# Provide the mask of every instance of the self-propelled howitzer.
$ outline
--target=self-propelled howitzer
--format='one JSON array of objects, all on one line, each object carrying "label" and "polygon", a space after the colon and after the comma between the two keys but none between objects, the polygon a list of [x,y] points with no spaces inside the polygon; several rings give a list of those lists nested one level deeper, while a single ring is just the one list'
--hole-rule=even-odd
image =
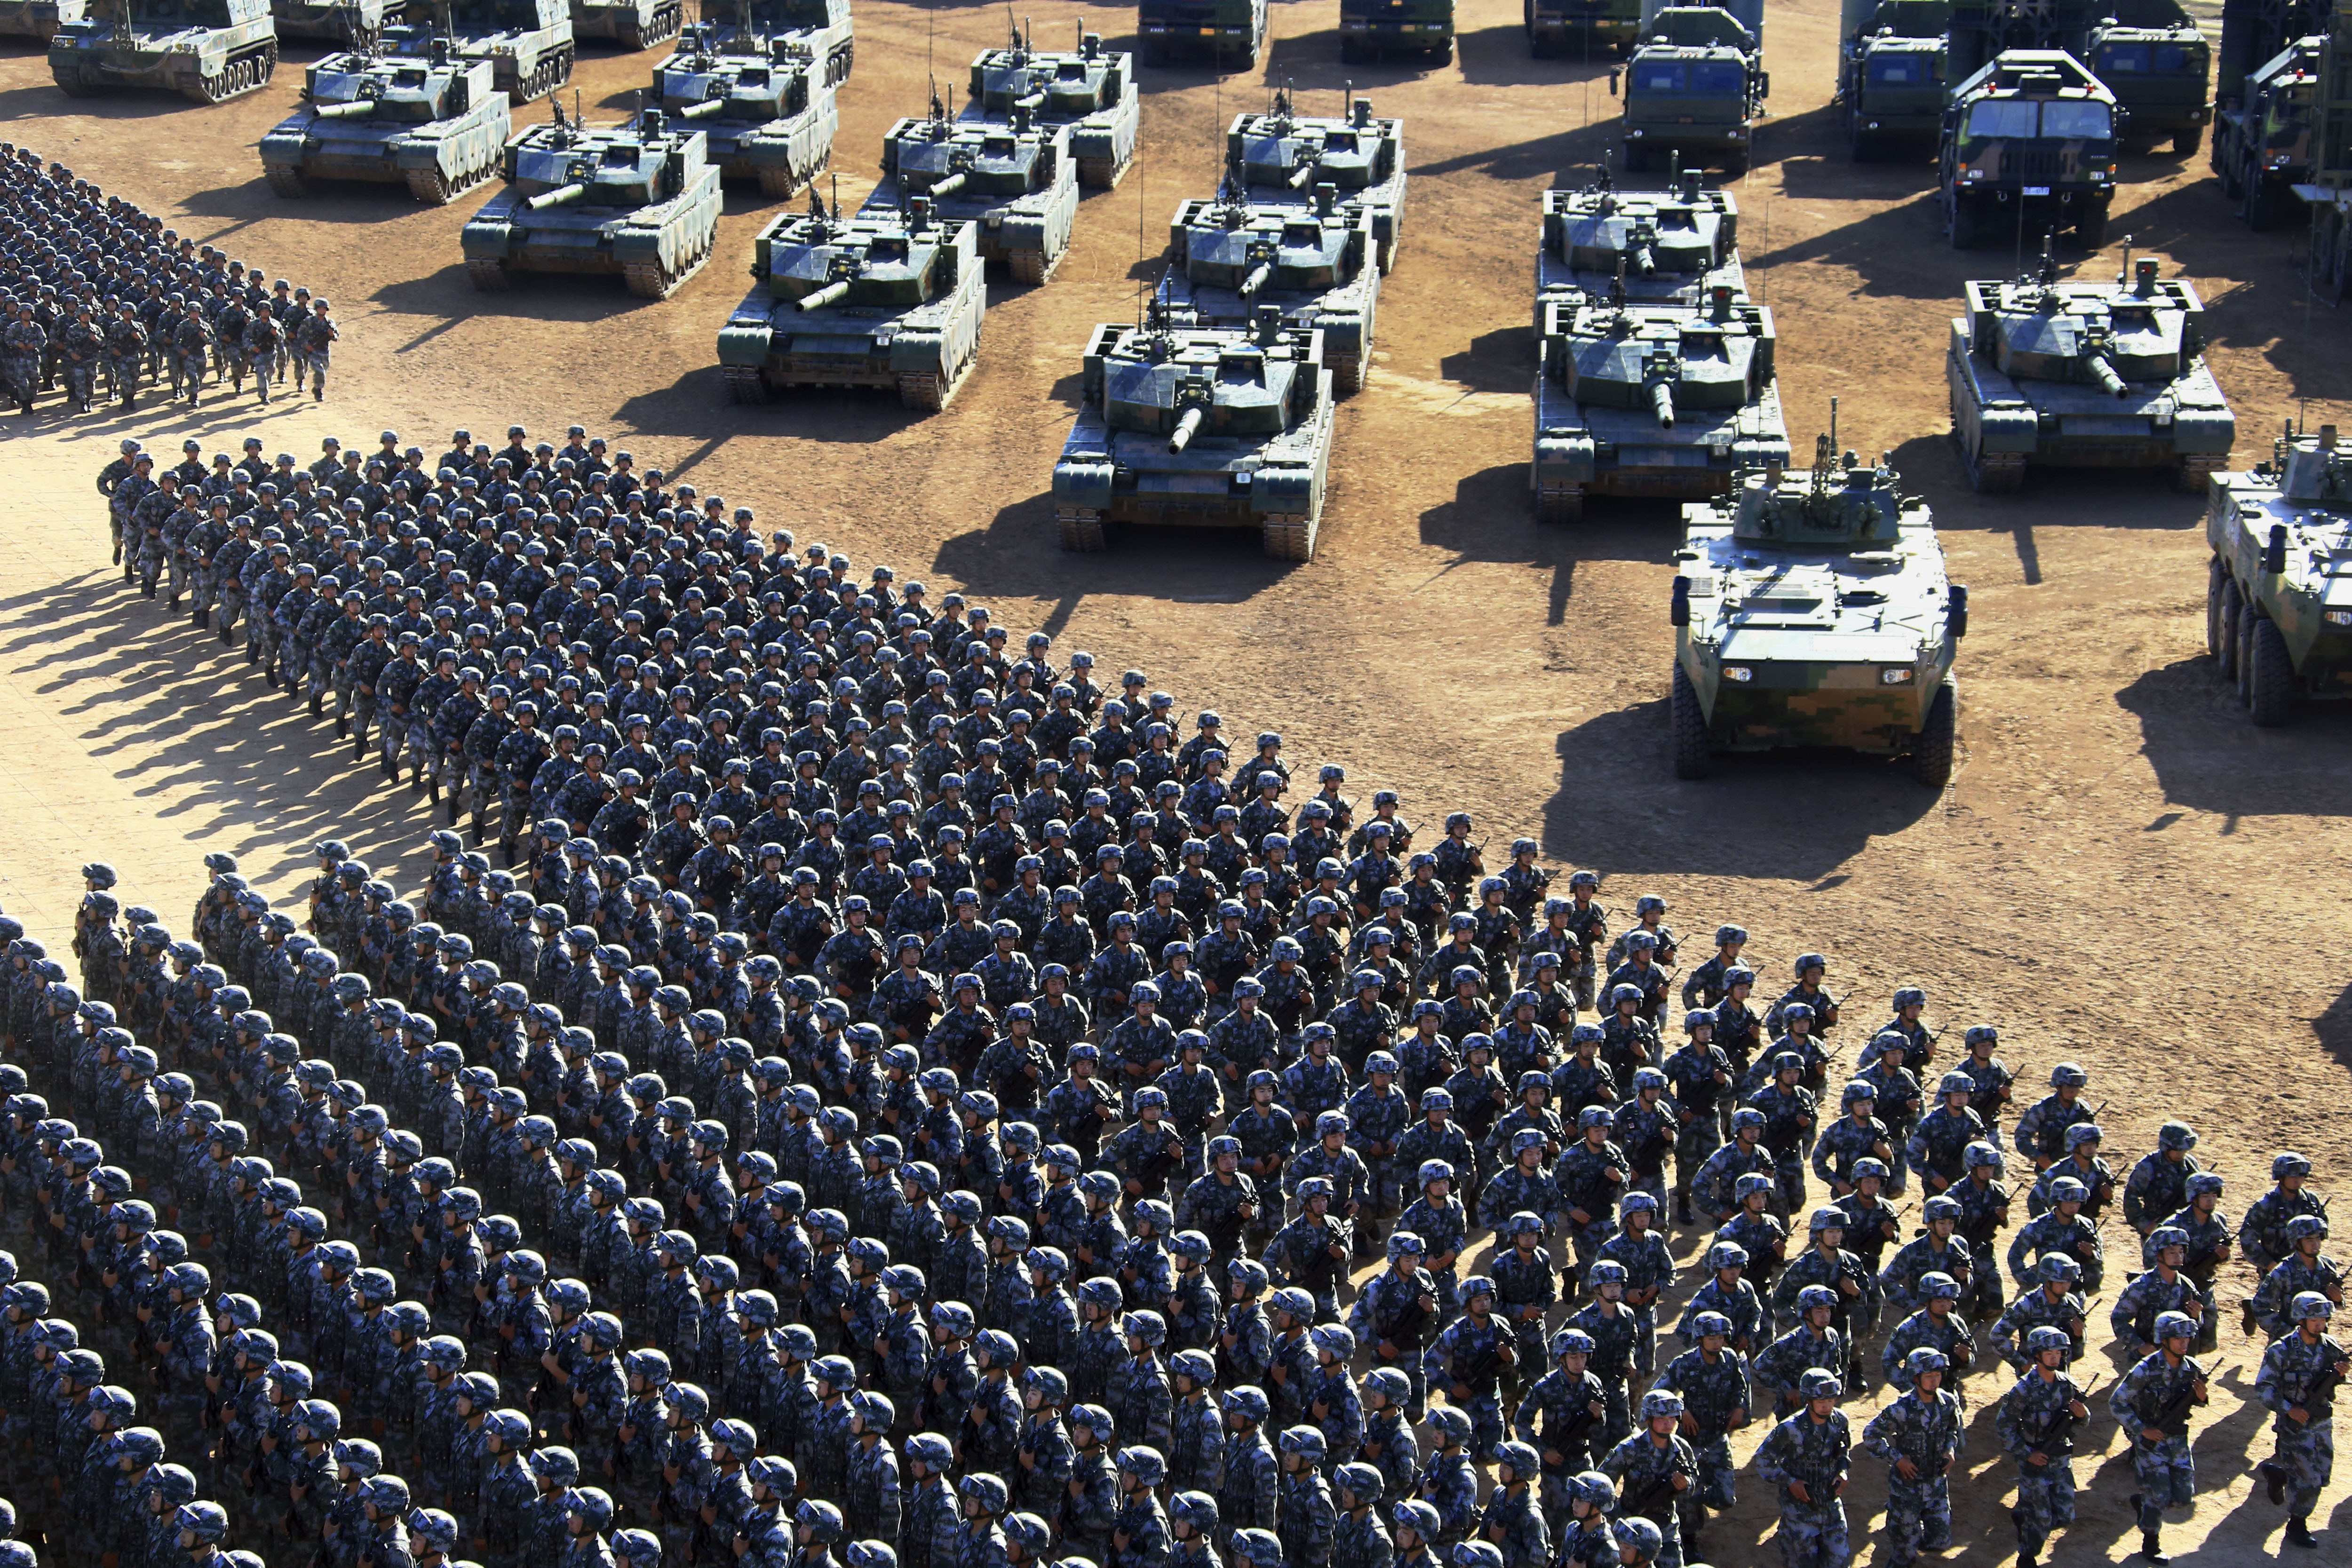
[{"label": "self-propelled howitzer", "polygon": [[68,96],[80,97],[112,89],[158,88],[177,91],[199,103],[215,103],[258,89],[271,79],[278,52],[268,0],[90,0],[79,16],[61,22],[48,38],[47,60],[54,80]]}]

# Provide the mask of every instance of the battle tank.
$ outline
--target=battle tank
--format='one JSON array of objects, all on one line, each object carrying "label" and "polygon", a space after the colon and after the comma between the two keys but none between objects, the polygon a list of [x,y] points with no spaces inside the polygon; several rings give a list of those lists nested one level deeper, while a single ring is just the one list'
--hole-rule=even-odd
[{"label": "battle tank", "polygon": [[326,39],[346,49],[363,49],[382,37],[385,22],[385,0],[272,0],[271,9],[276,34],[279,39]]},{"label": "battle tank", "polygon": [[1132,55],[1104,50],[1100,37],[1081,27],[1076,54],[1036,50],[1026,34],[1015,27],[1006,47],[983,52],[974,59],[963,120],[1010,126],[1018,107],[1041,125],[1068,128],[1070,151],[1081,185],[1100,190],[1116,187],[1132,163],[1139,145],[1140,90]]},{"label": "battle tank", "polygon": [[26,37],[46,44],[64,24],[81,20],[86,11],[85,0],[0,0],[0,37]]},{"label": "battle tank", "polygon": [[1229,174],[1214,199],[1192,199],[1181,204],[1171,223],[1168,255],[1171,265],[1156,291],[1173,324],[1248,328],[1268,306],[1279,310],[1286,326],[1319,328],[1335,395],[1347,396],[1360,389],[1373,343],[1381,278],[1369,211],[1341,211],[1335,185],[1318,185],[1312,209],[1248,202],[1237,180]]},{"label": "battle tank", "polygon": [[1089,552],[1106,548],[1105,524],[1113,521],[1256,528],[1268,556],[1306,562],[1313,557],[1334,430],[1333,394],[1318,329],[1283,326],[1278,307],[1262,307],[1250,328],[1181,327],[1156,300],[1140,325],[1099,324],[1085,352],[1081,411],[1053,473],[1052,490],[1062,546]]},{"label": "battle tank", "polygon": [[611,38],[626,50],[640,50],[678,37],[684,25],[685,0],[569,0],[573,38]]},{"label": "battle tank", "polygon": [[1787,463],[1789,450],[1774,373],[1775,331],[1770,310],[1750,300],[1737,276],[1719,270],[1707,278],[1699,303],[1640,302],[1613,277],[1605,294],[1568,288],[1538,298],[1535,446],[1530,479],[1539,521],[1559,524],[1580,521],[1586,493],[1685,498],[1720,494],[1738,471]]},{"label": "battle tank", "polygon": [[731,398],[738,403],[763,403],[772,389],[797,387],[879,387],[896,390],[905,407],[926,411],[940,409],[955,395],[975,361],[987,301],[975,222],[940,217],[927,196],[909,196],[903,210],[869,205],[851,217],[828,210],[814,188],[806,215],[780,215],[757,236],[752,275],[758,281],[719,333],[718,355]]},{"label": "battle tank", "polygon": [[268,0],[92,0],[81,17],[61,22],[48,41],[47,62],[57,85],[68,96],[82,97],[108,89],[158,88],[175,90],[200,103],[217,103],[260,89],[274,74],[278,49]]},{"label": "battle tank", "polygon": [[1016,282],[1035,285],[1047,280],[1066,250],[1078,204],[1076,164],[1070,153],[1068,127],[1039,124],[1016,102],[1009,124],[947,118],[941,100],[934,96],[929,117],[900,119],[885,136],[881,180],[868,197],[868,205],[891,209],[913,195],[928,196],[940,218],[976,224],[982,259],[1003,261]]},{"label": "battle tank", "polygon": [[2015,281],[1969,281],[1966,286],[1967,314],[1951,320],[1948,367],[1955,440],[1976,489],[1985,492],[2012,492],[2022,485],[2027,463],[2070,467],[2170,468],[2179,489],[2202,494],[2209,475],[2223,467],[2234,438],[2234,418],[2203,357],[2202,301],[2186,279],[2159,279],[2155,259],[2129,260],[2114,282],[2061,279],[2046,241],[2038,278]]},{"label": "battle tank", "polygon": [[662,299],[709,260],[722,204],[719,171],[707,161],[707,140],[699,130],[674,125],[659,109],[646,109],[632,121],[604,128],[565,118],[558,102],[553,121],[523,130],[505,148],[500,169],[509,187],[491,197],[464,226],[460,237],[470,276],[478,290],[503,291],[516,272],[620,273],[633,295]]},{"label": "battle tank", "polygon": [[2285,722],[2298,700],[2352,698],[2352,456],[2339,447],[2336,426],[2329,425],[2311,437],[2288,427],[2268,460],[2249,472],[2217,473],[2212,479],[2205,528],[2210,550],[2206,626],[2208,647],[2257,726],[2273,727]]},{"label": "battle tank", "polygon": [[575,52],[567,0],[433,0],[414,9],[408,25],[385,30],[388,46],[394,53],[425,56],[434,37],[447,38],[453,55],[463,59],[488,59],[493,65],[495,84],[517,106],[546,95],[571,79]]},{"label": "battle tank", "polygon": [[740,0],[703,0],[705,47],[718,53],[737,49],[740,37],[748,36],[761,42],[751,53],[767,52],[776,41],[799,46],[812,61],[823,62],[821,74],[827,88],[836,87],[850,76],[854,58],[854,32],[850,0],[751,0],[748,7]]},{"label": "battle tank", "polygon": [[425,57],[387,57],[372,50],[328,55],[307,69],[303,108],[262,137],[259,150],[268,181],[278,195],[304,197],[313,178],[404,183],[415,200],[440,205],[496,174],[512,121],[509,100],[496,89],[488,60],[455,58],[446,39],[435,38]]},{"label": "battle tank", "polygon": [[1591,297],[1608,293],[1622,274],[1625,297],[1633,302],[1698,305],[1709,282],[1726,282],[1744,292],[1744,277],[1738,250],[1738,205],[1730,191],[1704,189],[1701,171],[1685,168],[1664,192],[1618,191],[1605,168],[1593,184],[1581,189],[1554,189],[1544,193],[1543,238],[1537,268],[1538,302],[1573,290]]},{"label": "battle tank", "polygon": [[1909,754],[1917,780],[1938,790],[1950,780],[1957,736],[1957,688],[1951,667],[1969,616],[1967,589],[1948,584],[1944,558],[1925,501],[1900,494],[1892,468],[1863,466],[1850,451],[1833,462],[1832,437],[1820,437],[1811,474],[1784,471],[1780,464],[1741,473],[1728,496],[1687,506],[1669,607],[1677,642],[1670,705],[1674,768],[1678,778],[1704,777],[1720,752],[1827,745],[1884,755]]},{"label": "battle tank", "polygon": [[751,27],[740,26],[721,37],[718,29],[698,24],[685,32],[678,48],[654,72],[654,102],[675,118],[704,132],[709,158],[723,176],[756,179],[764,195],[785,198],[803,187],[828,163],[838,124],[837,100],[804,44],[782,37],[761,39]]},{"label": "battle tank", "polygon": [[1370,100],[1348,92],[1341,118],[1297,115],[1289,89],[1278,89],[1267,112],[1238,114],[1228,131],[1226,165],[1236,172],[1251,202],[1312,208],[1317,185],[1336,185],[1343,211],[1370,211],[1382,273],[1391,270],[1401,237],[1408,176],[1401,120],[1375,118]]}]

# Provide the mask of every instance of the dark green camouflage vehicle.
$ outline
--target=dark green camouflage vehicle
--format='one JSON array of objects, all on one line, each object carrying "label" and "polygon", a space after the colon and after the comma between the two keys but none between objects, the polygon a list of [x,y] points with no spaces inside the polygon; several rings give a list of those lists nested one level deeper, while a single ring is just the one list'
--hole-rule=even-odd
[{"label": "dark green camouflage vehicle", "polygon": [[639,50],[677,37],[685,23],[685,0],[569,0],[574,39],[611,38],[626,50]]},{"label": "dark green camouflage vehicle", "polygon": [[1869,161],[1905,143],[1934,142],[1942,116],[1947,79],[1951,0],[1845,0],[1836,101],[1855,162]]},{"label": "dark green camouflage vehicle", "polygon": [[797,194],[828,163],[839,123],[836,98],[805,43],[785,37],[762,37],[751,26],[740,25],[730,31],[703,23],[688,27],[677,49],[655,68],[652,102],[707,135],[709,159],[724,178],[756,180],[763,195],[777,199]]},{"label": "dark green camouflage vehicle", "polygon": [[1373,343],[1381,279],[1369,211],[1342,212],[1334,185],[1318,185],[1314,208],[1262,205],[1247,201],[1238,182],[1229,175],[1216,198],[1185,201],[1171,222],[1168,255],[1171,265],[1159,287],[1158,297],[1178,324],[1245,327],[1267,306],[1278,308],[1286,325],[1319,328],[1336,395],[1345,397],[1360,389]]},{"label": "dark green camouflage vehicle", "polygon": [[199,103],[215,103],[260,89],[273,76],[278,52],[268,0],[91,0],[87,12],[76,20],[61,23],[48,40],[47,63],[57,85],[69,97],[88,96],[107,89],[152,88],[177,91]]},{"label": "dark green camouflage vehicle", "polygon": [[1116,187],[1132,163],[1139,146],[1140,90],[1132,55],[1104,49],[1100,36],[1081,28],[1076,53],[1035,49],[1029,36],[1015,28],[1006,47],[985,51],[974,58],[962,121],[1011,125],[1017,110],[1045,126],[1066,126],[1079,184],[1094,190]]},{"label": "dark green camouflage vehicle", "polygon": [[1721,753],[1798,747],[1833,747],[1887,756],[1908,755],[1919,782],[1940,789],[1951,777],[1957,737],[1957,688],[1951,666],[1967,622],[1967,589],[1947,582],[1944,558],[1926,502],[1900,493],[1891,467],[1862,465],[1851,451],[1833,460],[1832,437],[1822,436],[1810,474],[1773,467],[1744,473],[1724,499],[1689,505],[1669,606],[1677,642],[1670,705],[1674,768],[1678,778],[1706,777]]},{"label": "dark green camouflage vehicle", "polygon": [[46,44],[64,24],[80,20],[86,13],[85,0],[0,0],[0,37],[24,37]]},{"label": "dark green camouflage vehicle", "polygon": [[1289,89],[1276,91],[1269,111],[1237,115],[1227,133],[1226,162],[1252,202],[1311,208],[1318,185],[1333,184],[1345,211],[1370,211],[1382,272],[1391,271],[1401,237],[1408,177],[1401,119],[1375,117],[1370,100],[1348,92],[1340,118],[1297,114]]},{"label": "dark green camouflage vehicle", "polygon": [[[1762,0],[1722,0],[1709,5],[1664,5],[1644,0],[1641,36],[1622,68],[1622,157],[1629,173],[1665,164],[1670,152],[1696,164],[1712,163],[1732,176],[1746,173],[1769,83],[1761,57]],[[1612,71],[1608,82],[1612,96],[1620,91],[1620,72]]]},{"label": "dark green camouflage vehicle", "polygon": [[948,119],[941,100],[934,96],[930,116],[900,119],[885,136],[881,180],[867,198],[869,206],[896,207],[913,195],[926,196],[941,219],[974,222],[983,259],[1003,262],[1014,280],[1030,286],[1046,282],[1067,250],[1080,199],[1068,126],[1040,123],[1017,103],[1009,122]]},{"label": "dark green camouflage vehicle", "polygon": [[2258,726],[2284,724],[2300,700],[2352,698],[2352,455],[2340,447],[2335,425],[2311,437],[2291,428],[2274,444],[2272,458],[2248,472],[2219,473],[2212,478],[2206,525],[2210,559],[2206,623],[2208,647]]},{"label": "dark green camouflage vehicle", "polygon": [[486,58],[492,62],[497,85],[518,106],[545,96],[570,80],[575,52],[568,0],[431,0],[430,6],[416,6],[407,27],[386,30],[394,52],[423,55],[431,36],[448,37],[454,53],[465,59]]},{"label": "dark green camouflage vehicle", "polygon": [[268,184],[279,196],[306,196],[312,178],[401,183],[416,200],[438,206],[496,174],[511,126],[511,109],[506,95],[497,90],[489,60],[456,58],[445,39],[436,37],[423,58],[363,51],[328,55],[307,69],[302,109],[263,136],[259,149]]},{"label": "dark green camouflage vehicle", "polygon": [[328,40],[346,49],[362,49],[382,37],[386,18],[385,0],[272,0],[272,15],[277,36],[282,40]]}]

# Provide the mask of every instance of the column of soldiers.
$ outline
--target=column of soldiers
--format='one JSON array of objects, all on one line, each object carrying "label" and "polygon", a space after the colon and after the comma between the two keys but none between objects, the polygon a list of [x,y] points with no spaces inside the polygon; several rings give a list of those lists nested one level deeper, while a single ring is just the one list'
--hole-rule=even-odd
[{"label": "column of soldiers", "polygon": [[[2098,1217],[2116,1195],[2078,1067],[2006,1127],[2011,1078],[1989,1027],[1924,1091],[1939,1044],[1916,988],[1899,990],[1849,1070],[1825,957],[1804,953],[1769,1005],[1734,925],[1685,975],[1663,900],[1642,898],[1621,931],[1584,871],[1558,897],[1528,839],[1492,875],[1465,813],[1426,850],[1387,789],[1360,817],[1335,765],[1296,809],[1277,733],[1236,769],[1213,711],[1179,745],[1173,699],[1030,636],[1017,662],[987,610],[808,546],[572,432],[560,452],[513,428],[499,455],[458,432],[432,482],[396,437],[336,506],[356,454],[302,474],[252,606],[248,657],[368,756],[446,806],[427,886],[410,900],[331,839],[304,906],[280,912],[221,856],[186,943],[89,868],[78,990],[31,938],[11,946],[11,1053],[105,1125],[93,1144],[25,1100],[9,1134],[78,1237],[77,1283],[95,1310],[168,1233],[306,1359],[287,1384],[273,1339],[190,1412],[205,1466],[276,1437],[228,1413],[224,1387],[282,1409],[328,1394],[488,1568],[503,1568],[525,1469],[590,1539],[618,1521],[648,1534],[626,1556],[822,1555],[835,1542],[905,1568],[1068,1555],[1113,1568],[1206,1559],[1289,1563],[1681,1562],[1735,1491],[1730,1435],[1770,1411],[1757,1461],[1792,1563],[1846,1561],[1847,1398],[1881,1376],[1895,1394],[1860,1436],[1885,1471],[1895,1561],[1947,1545],[1967,1373],[2005,1363],[1995,1428],[2018,1473],[2018,1541],[2029,1560],[2071,1515],[2088,1297],[2105,1282]],[[2145,1553],[2194,1489],[2187,1440],[2233,1237],[2188,1129],[2168,1125],[2121,1194],[2144,1252],[2109,1321],[2133,1371],[2107,1400],[2132,1436]],[[2280,1436],[2263,1476],[2307,1544],[2344,1352],[2326,1331],[2339,1289],[2306,1164],[2289,1155],[2234,1238],[2262,1276],[2248,1321],[2274,1338],[2259,1384]],[[108,1190],[124,1129],[174,1171],[173,1208]],[[1712,1232],[1662,1359],[1671,1225]],[[2012,1228],[2009,1166],[2033,1175]]]},{"label": "column of soldiers", "polygon": [[207,384],[240,394],[249,375],[260,404],[270,402],[272,384],[289,382],[298,396],[307,380],[315,401],[322,401],[332,349],[340,335],[328,301],[281,279],[266,285],[261,270],[180,235],[146,213],[26,149],[0,145],[0,393],[29,416],[43,395],[55,391],[72,412],[88,414],[100,398],[130,408],[146,385],[168,386],[171,399],[195,405]]}]

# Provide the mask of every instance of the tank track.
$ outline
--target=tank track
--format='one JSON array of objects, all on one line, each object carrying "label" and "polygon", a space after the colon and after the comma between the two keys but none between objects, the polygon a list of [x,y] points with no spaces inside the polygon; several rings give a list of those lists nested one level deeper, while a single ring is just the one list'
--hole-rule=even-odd
[{"label": "tank track", "polygon": [[683,26],[683,4],[669,4],[656,8],[651,26],[638,29],[625,29],[620,33],[618,41],[627,49],[639,50],[667,41],[678,36]]},{"label": "tank track", "polygon": [[788,198],[799,193],[824,165],[820,163],[804,172],[790,166],[761,165],[756,171],[756,177],[762,195],[772,199]]},{"label": "tank track", "polygon": [[541,55],[528,76],[522,77],[509,93],[509,101],[518,106],[545,96],[570,80],[573,67],[573,47],[568,44]]},{"label": "tank track", "polygon": [[1581,485],[1565,484],[1540,487],[1537,492],[1535,503],[1538,523],[1560,525],[1580,522],[1583,515],[1585,490]]},{"label": "tank track", "polygon": [[630,292],[636,297],[652,300],[665,299],[682,283],[695,275],[708,260],[712,252],[716,233],[704,237],[686,258],[686,264],[675,273],[660,261],[626,263],[624,267],[624,277]]},{"label": "tank track", "polygon": [[1076,174],[1080,184],[1086,188],[1105,190],[1116,188],[1135,160],[1131,153],[1125,163],[1107,158],[1079,158],[1076,160]]},{"label": "tank track", "polygon": [[290,199],[304,198],[310,194],[306,177],[299,166],[280,163],[265,163],[265,174],[271,190],[278,196]]},{"label": "tank track", "polygon": [[761,405],[768,401],[767,387],[759,366],[722,365],[720,370],[730,401],[738,405]]},{"label": "tank track", "polygon": [[1029,286],[1041,286],[1050,279],[1067,252],[1066,247],[1064,251],[1049,256],[1044,251],[1015,251],[1008,253],[1005,258],[1009,275],[1014,282]]},{"label": "tank track", "polygon": [[1271,558],[1305,563],[1312,560],[1317,542],[1318,518],[1310,514],[1265,514],[1261,522],[1262,542],[1265,554]]},{"label": "tank track", "polygon": [[507,292],[511,287],[511,274],[505,261],[500,258],[470,258],[467,262],[468,276],[477,290],[486,292]]},{"label": "tank track", "polygon": [[1055,510],[1061,546],[1066,551],[1080,552],[1102,552],[1107,547],[1104,522],[1100,512],[1097,509],[1062,507]]},{"label": "tank track", "polygon": [[455,181],[444,175],[438,168],[408,170],[404,172],[407,187],[413,198],[427,205],[442,205],[488,179],[495,173],[498,155],[494,151],[485,155],[479,163],[463,170]]},{"label": "tank track", "polygon": [[2227,455],[2192,455],[2179,458],[2174,476],[2175,488],[2184,493],[2201,496],[2207,493],[2209,476],[2228,468]]}]

